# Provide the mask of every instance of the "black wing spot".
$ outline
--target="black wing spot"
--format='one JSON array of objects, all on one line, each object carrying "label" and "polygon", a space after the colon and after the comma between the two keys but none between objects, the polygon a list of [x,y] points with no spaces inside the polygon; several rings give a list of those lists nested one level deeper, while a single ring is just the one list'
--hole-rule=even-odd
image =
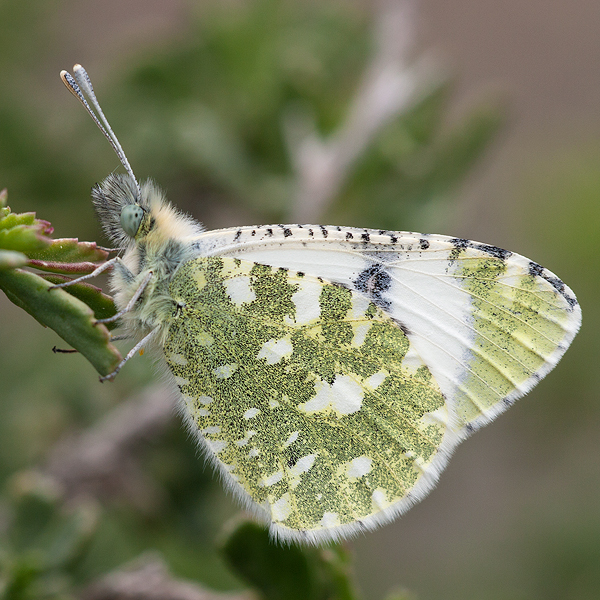
[{"label": "black wing spot", "polygon": [[460,238],[454,238],[450,240],[450,244],[454,245],[457,250],[461,250],[461,251],[469,247],[470,241],[466,239]]},{"label": "black wing spot", "polygon": [[390,289],[392,281],[390,275],[386,272],[381,264],[374,264],[361,272],[353,283],[356,290],[364,293],[372,299],[375,304],[385,309],[389,308],[390,302],[382,297],[383,293]]},{"label": "black wing spot", "polygon": [[484,252],[496,258],[503,260],[505,260],[511,256],[512,252],[503,249],[496,246],[484,244],[470,244],[473,248]]},{"label": "black wing spot", "polygon": [[530,261],[529,264],[529,274],[532,276],[542,276],[543,271],[543,267],[540,265],[534,262]]},{"label": "black wing spot", "polygon": [[271,237],[273,236],[273,232],[272,228],[267,228],[266,231],[268,236]]},{"label": "black wing spot", "polygon": [[327,238],[328,236],[328,231],[325,226],[320,226],[321,231],[324,238]]},{"label": "black wing spot", "polygon": [[454,247],[450,254],[450,262],[456,261],[460,255],[469,245],[469,240],[464,239],[460,238],[454,238],[449,241]]},{"label": "black wing spot", "polygon": [[353,239],[354,236],[353,235],[351,232],[347,231],[345,235],[347,241]]},{"label": "black wing spot", "polygon": [[390,234],[390,241],[392,244],[396,244],[398,241],[398,239],[396,235]]},{"label": "black wing spot", "polygon": [[573,296],[567,293],[565,284],[557,277],[552,275],[540,265],[534,262],[529,262],[529,274],[532,276],[538,276],[546,281],[560,294],[561,294],[571,309],[578,304],[577,299]]},{"label": "black wing spot", "polygon": [[450,255],[450,260],[451,262],[457,259],[461,252],[462,252],[468,248],[472,248],[478,250],[498,259],[505,260],[509,258],[512,254],[512,252],[503,249],[496,246],[484,244],[476,243],[466,239],[459,238],[455,238],[450,241],[455,246]]},{"label": "black wing spot", "polygon": [[284,237],[287,237],[285,238],[292,236],[292,231],[288,228],[284,228],[283,231]]},{"label": "black wing spot", "polygon": [[368,232],[366,232],[361,235],[361,239],[362,239],[364,243],[369,243],[370,241],[370,236]]},{"label": "black wing spot", "polygon": [[240,238],[242,234],[242,230],[240,228],[236,233],[233,239],[234,242],[238,240]]},{"label": "black wing spot", "polygon": [[314,233],[312,228],[309,228],[309,233],[310,237],[314,237]]},{"label": "black wing spot", "polygon": [[399,327],[407,337],[412,334],[411,333],[410,329],[404,324],[394,319],[394,321]]},{"label": "black wing spot", "polygon": [[425,250],[429,249],[430,245],[430,243],[428,240],[421,238],[419,241],[420,246],[421,250]]}]

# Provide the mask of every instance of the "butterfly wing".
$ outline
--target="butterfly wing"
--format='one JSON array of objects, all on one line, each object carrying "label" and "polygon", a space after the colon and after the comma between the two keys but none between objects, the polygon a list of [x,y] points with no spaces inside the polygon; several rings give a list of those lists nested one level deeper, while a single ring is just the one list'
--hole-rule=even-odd
[{"label": "butterfly wing", "polygon": [[205,252],[237,257],[273,266],[300,270],[346,286],[371,300],[406,331],[411,344],[427,364],[451,408],[462,436],[488,422],[528,391],[555,366],[570,344],[581,324],[581,310],[573,292],[553,273],[522,256],[493,246],[446,236],[319,226],[273,226],[208,232],[202,242]]},{"label": "butterfly wing", "polygon": [[528,390],[556,364],[579,328],[580,310],[573,293],[550,272],[520,256],[490,246],[446,237],[332,228],[279,226],[208,232],[195,242],[200,258],[187,262],[177,270],[170,292],[182,307],[167,334],[164,354],[181,390],[189,423],[232,488],[272,524],[272,531],[282,538],[315,541],[344,537],[394,518],[430,491],[455,444],[470,431],[490,420]]},{"label": "butterfly wing", "polygon": [[399,514],[430,489],[457,439],[443,395],[421,357],[414,351],[404,331],[374,303],[351,289],[305,274],[228,257],[204,257],[182,264],[169,291],[180,307],[169,328],[164,345],[165,357],[181,392],[189,425],[235,492],[272,523],[272,531],[281,538],[311,541],[344,537]]}]

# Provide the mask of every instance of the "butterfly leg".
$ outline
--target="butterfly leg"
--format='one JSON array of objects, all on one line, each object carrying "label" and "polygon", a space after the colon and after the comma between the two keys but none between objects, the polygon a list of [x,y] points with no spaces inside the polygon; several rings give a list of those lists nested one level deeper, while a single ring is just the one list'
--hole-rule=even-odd
[{"label": "butterfly leg", "polygon": [[131,339],[133,337],[129,334],[123,334],[113,335],[111,334],[110,340],[111,342],[116,341]]},{"label": "butterfly leg", "polygon": [[54,289],[67,287],[74,284],[79,283],[88,279],[95,277],[105,271],[114,267],[117,267],[125,271],[133,278],[134,276],[128,268],[124,264],[120,257],[116,257],[107,261],[95,269],[90,273],[63,283],[54,285],[48,288],[50,291]]},{"label": "butterfly leg", "polygon": [[148,271],[144,278],[127,304],[123,309],[114,315],[110,317],[103,319],[96,320],[96,324],[100,323],[104,324],[113,322],[117,320],[122,316],[131,310],[144,291],[147,286],[153,275],[153,271]]},{"label": "butterfly leg", "polygon": [[150,341],[160,330],[160,326],[158,326],[153,329],[139,342],[132,348],[121,362],[117,366],[114,371],[107,375],[99,378],[101,383],[107,380],[112,380],[118,373],[128,360],[134,356],[137,352],[145,347]]}]

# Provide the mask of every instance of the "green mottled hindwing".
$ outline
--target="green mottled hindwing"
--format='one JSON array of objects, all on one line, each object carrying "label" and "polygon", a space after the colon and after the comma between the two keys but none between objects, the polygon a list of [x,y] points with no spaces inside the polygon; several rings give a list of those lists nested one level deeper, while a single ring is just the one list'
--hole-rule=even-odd
[{"label": "green mottled hindwing", "polygon": [[170,295],[179,305],[170,323],[164,347],[165,357],[180,389],[192,429],[199,431],[206,447],[241,496],[255,504],[275,526],[276,532],[286,538],[286,530],[305,532],[308,539],[318,539],[320,530],[343,531],[345,525],[371,521],[392,505],[410,505],[415,488],[430,486],[436,464],[444,460],[449,418],[444,399],[430,372],[413,348],[401,327],[368,299],[347,288],[302,273],[227,257],[200,257],[180,266],[170,285]]}]

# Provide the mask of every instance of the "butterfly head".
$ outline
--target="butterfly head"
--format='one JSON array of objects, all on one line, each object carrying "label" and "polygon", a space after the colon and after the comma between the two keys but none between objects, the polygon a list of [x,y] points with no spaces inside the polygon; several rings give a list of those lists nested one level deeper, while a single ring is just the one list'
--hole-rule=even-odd
[{"label": "butterfly head", "polygon": [[145,182],[141,187],[129,174],[111,174],[92,188],[92,198],[96,212],[105,232],[109,239],[119,247],[127,246],[129,242],[136,239],[143,230],[142,226],[151,212],[152,197],[156,195],[163,197],[151,182]]}]

